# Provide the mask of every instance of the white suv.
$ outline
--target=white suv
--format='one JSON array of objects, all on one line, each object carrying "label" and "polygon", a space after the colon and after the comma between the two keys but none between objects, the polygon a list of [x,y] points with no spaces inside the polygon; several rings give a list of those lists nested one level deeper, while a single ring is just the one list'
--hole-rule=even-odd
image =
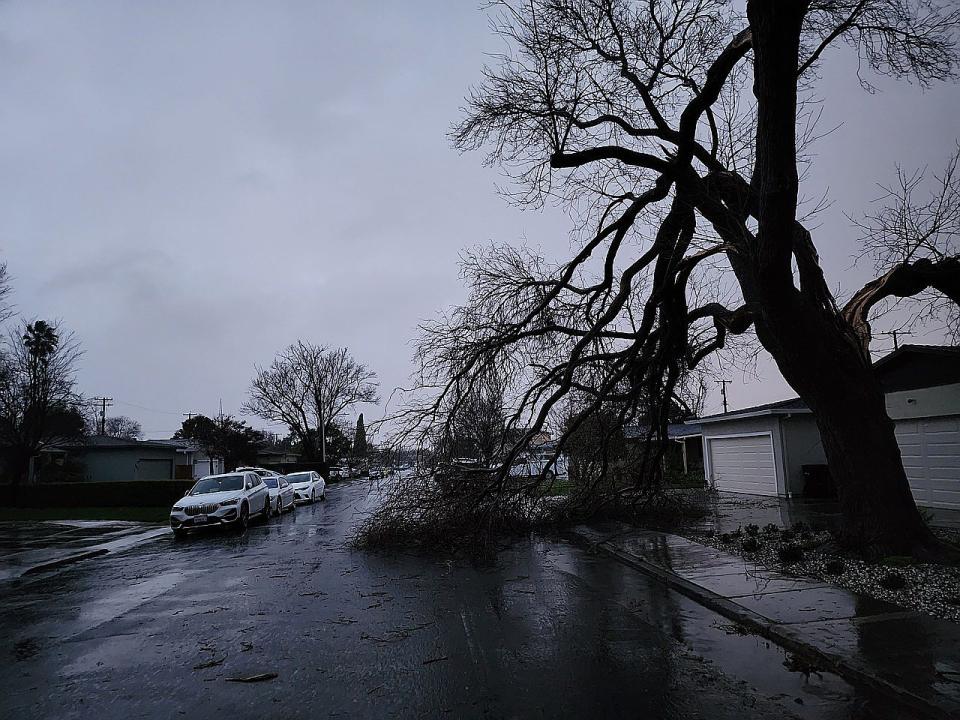
[{"label": "white suv", "polygon": [[259,514],[265,517],[269,514],[269,492],[262,479],[255,472],[238,472],[207,476],[199,480],[181,500],[177,501],[171,509],[170,524],[176,537],[183,537],[189,530],[212,526],[233,525],[242,530],[246,529],[251,515]]}]

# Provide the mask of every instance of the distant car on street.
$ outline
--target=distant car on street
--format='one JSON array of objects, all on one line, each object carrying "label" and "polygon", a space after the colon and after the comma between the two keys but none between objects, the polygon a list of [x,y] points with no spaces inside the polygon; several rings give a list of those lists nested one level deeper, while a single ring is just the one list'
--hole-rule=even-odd
[{"label": "distant car on street", "polygon": [[270,512],[269,491],[262,478],[254,472],[234,472],[203,477],[195,483],[188,493],[173,505],[170,515],[170,525],[176,537],[182,537],[192,530],[204,527],[230,525],[245,530],[251,516],[256,514],[268,517]]},{"label": "distant car on street", "polygon": [[521,459],[512,465],[509,472],[510,477],[527,478],[543,475],[547,482],[555,478],[566,478],[568,474],[568,465],[566,455],[560,454],[552,464],[550,464],[551,456],[547,454],[532,454]]},{"label": "distant car on street", "polygon": [[332,478],[345,479],[350,477],[349,468],[342,466],[334,466],[329,469],[329,477]]},{"label": "distant car on street", "polygon": [[288,481],[285,475],[270,474],[261,478],[269,490],[270,498],[270,512],[280,515],[285,510],[291,510],[295,508],[295,491]]},{"label": "distant car on street", "polygon": [[288,474],[286,478],[294,492],[294,500],[300,502],[308,502],[312,503],[318,500],[325,500],[325,482],[322,476],[313,470]]}]

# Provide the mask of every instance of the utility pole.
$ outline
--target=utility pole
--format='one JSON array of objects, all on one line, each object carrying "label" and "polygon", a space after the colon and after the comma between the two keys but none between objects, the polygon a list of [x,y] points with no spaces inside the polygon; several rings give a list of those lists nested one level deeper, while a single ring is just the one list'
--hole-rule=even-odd
[{"label": "utility pole", "polygon": [[912,333],[908,331],[900,330],[893,330],[895,331],[875,333],[878,335],[892,336],[895,351],[899,349],[898,336],[901,335],[912,335]]},{"label": "utility pole", "polygon": [[192,419],[191,418],[198,414],[194,413],[182,413],[182,415],[186,417],[188,421]]},{"label": "utility pole", "polygon": [[99,435],[106,435],[105,431],[106,411],[107,407],[112,407],[113,402],[113,398],[105,397],[94,397],[90,399],[101,404],[100,412]]},{"label": "utility pole", "polygon": [[725,415],[728,411],[728,404],[726,390],[726,385],[731,383],[732,381],[723,379],[725,380],[720,380],[716,381],[721,385],[721,392],[722,396],[723,408]]}]

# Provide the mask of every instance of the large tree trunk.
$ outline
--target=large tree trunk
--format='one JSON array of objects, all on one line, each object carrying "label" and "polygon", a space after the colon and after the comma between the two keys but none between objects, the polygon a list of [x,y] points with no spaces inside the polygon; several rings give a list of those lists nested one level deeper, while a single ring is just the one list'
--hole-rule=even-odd
[{"label": "large tree trunk", "polygon": [[924,522],[910,492],[892,422],[886,411],[884,391],[871,364],[839,317],[831,317],[821,309],[812,307],[799,298],[790,307],[766,313],[757,328],[761,341],[774,358],[782,374],[815,414],[831,474],[837,486],[842,516],[841,544],[873,556],[910,555],[928,559],[942,559],[952,555],[932,534]]},{"label": "large tree trunk", "polygon": [[[754,92],[758,102],[757,159],[751,186],[758,206],[757,246],[730,258],[748,304],[755,309],[757,336],[776,362],[784,377],[815,414],[832,476],[837,484],[843,520],[841,542],[872,555],[911,554],[924,558],[949,554],[924,524],[909,489],[892,423],[886,413],[884,393],[868,357],[853,331],[834,306],[808,238],[797,235],[796,216],[798,185],[796,150],[797,71],[801,25],[809,5],[808,0],[748,0],[748,10],[754,50]],[[791,257],[796,257],[801,289],[795,288]]]}]

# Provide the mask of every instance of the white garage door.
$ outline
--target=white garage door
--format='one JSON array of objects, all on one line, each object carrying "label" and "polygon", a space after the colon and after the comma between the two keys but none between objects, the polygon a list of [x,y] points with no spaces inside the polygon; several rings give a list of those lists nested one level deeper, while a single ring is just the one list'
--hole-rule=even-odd
[{"label": "white garage door", "polygon": [[767,495],[777,495],[777,483],[773,447],[770,435],[764,434],[753,436],[708,439],[712,477],[718,490],[723,491]]},{"label": "white garage door", "polygon": [[960,509],[960,417],[949,417],[915,420],[899,420],[896,424],[896,433],[906,473],[916,502],[920,505],[943,508]]}]

